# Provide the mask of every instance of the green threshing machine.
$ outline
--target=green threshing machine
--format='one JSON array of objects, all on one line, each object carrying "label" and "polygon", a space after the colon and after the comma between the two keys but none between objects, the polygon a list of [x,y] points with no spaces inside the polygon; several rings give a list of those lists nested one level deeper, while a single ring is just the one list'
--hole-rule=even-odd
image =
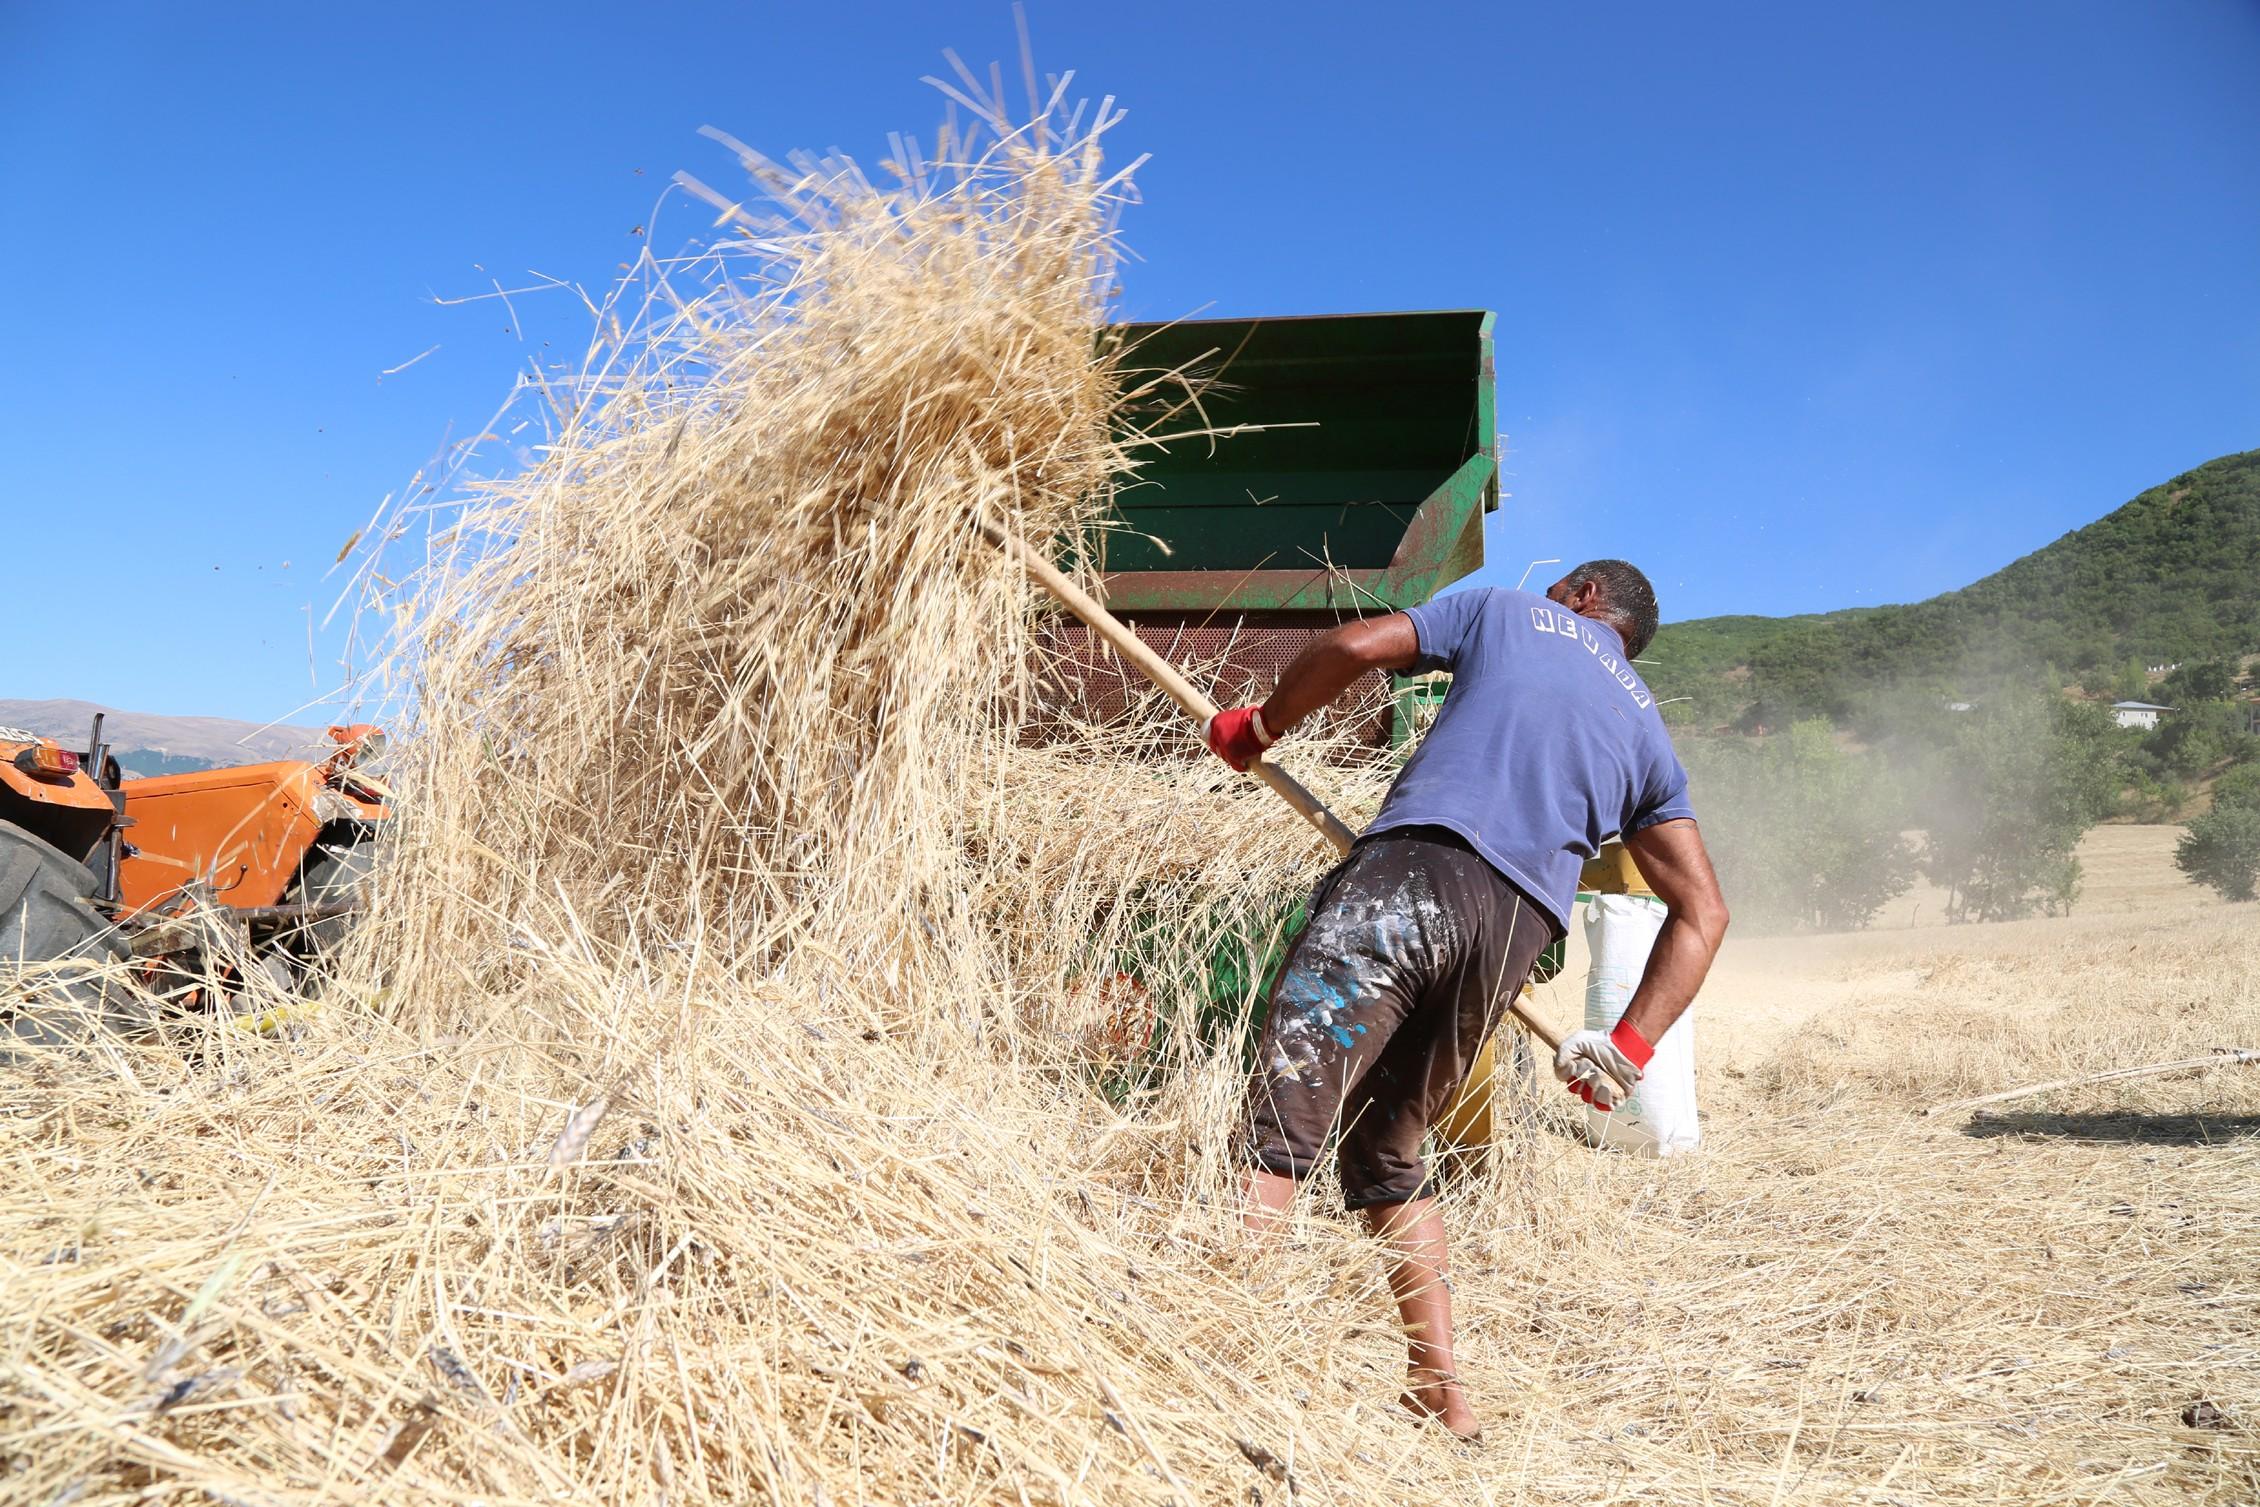
[{"label": "green threshing machine", "polygon": [[[1260,699],[1308,639],[1349,618],[1417,606],[1482,565],[1484,517],[1499,506],[1493,315],[1482,310],[1118,325],[1112,331],[1133,389],[1144,375],[1183,372],[1191,385],[1162,380],[1130,415],[1145,433],[1186,437],[1141,450],[1139,471],[1120,490],[1098,562],[1106,606],[1165,658],[1197,668],[1222,706]],[[1085,715],[1106,722],[1148,691],[1143,681],[1082,624],[1063,619],[1051,643],[1054,670]],[[1208,964],[1209,1009],[1235,1017],[1275,972],[1301,906],[1273,918],[1257,918],[1220,941]],[[1424,686],[1407,680],[1384,699],[1381,685],[1356,686],[1344,704],[1388,709],[1347,729],[1377,753],[1408,743]],[[1489,1052],[1443,1130],[1448,1141],[1467,1146],[1491,1139]]]},{"label": "green threshing machine", "polygon": [[[1307,640],[1346,619],[1416,606],[1484,563],[1483,518],[1499,506],[1493,315],[1485,310],[1120,324],[1103,337],[1119,343],[1128,379],[1182,371],[1190,383],[1159,382],[1130,417],[1149,433],[1187,437],[1141,451],[1138,473],[1119,489],[1099,568],[1106,606],[1159,654],[1207,675],[1220,706],[1260,699]],[[1147,693],[1146,683],[1079,622],[1064,618],[1054,631],[1052,667],[1085,715],[1104,722]],[[1300,904],[1278,917],[1253,919],[1220,942],[1207,967],[1209,1006],[1234,1008],[1264,990],[1300,917]],[[1388,708],[1351,730],[1377,752],[1408,745],[1433,684],[1402,680],[1384,700],[1377,685],[1354,687],[1344,704]],[[1463,1148],[1492,1139],[1492,1052],[1488,1047],[1441,1132]],[[1582,893],[1649,893],[1628,854],[1612,841],[1584,868]],[[1560,942],[1543,953],[1533,977],[1550,979],[1564,962]],[[1530,1073],[1528,1043],[1515,1034],[1514,1073]]]}]

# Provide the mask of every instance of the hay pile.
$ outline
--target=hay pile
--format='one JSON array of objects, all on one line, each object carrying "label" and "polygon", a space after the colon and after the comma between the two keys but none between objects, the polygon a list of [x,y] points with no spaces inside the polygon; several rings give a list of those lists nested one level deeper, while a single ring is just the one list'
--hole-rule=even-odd
[{"label": "hay pile", "polygon": [[[1374,1255],[1353,1226],[1315,1213],[1261,1260],[1236,1241],[1225,1142],[1238,1054],[1189,1028],[1209,946],[1315,876],[1321,843],[1260,789],[1204,762],[1132,759],[1120,733],[1024,749],[1035,601],[966,524],[987,515],[1037,539],[1076,535],[1125,459],[1110,421],[1137,377],[1093,358],[1122,184],[1101,168],[1096,124],[1054,110],[1018,131],[977,98],[987,135],[957,133],[883,189],[843,162],[751,166],[779,220],[733,211],[740,235],[651,294],[597,353],[537,465],[479,497],[399,593],[404,812],[376,906],[310,1029],[284,1043],[189,1019],[157,1041],[42,1062],[12,1086],[0,1135],[0,1436],[8,1501],[1078,1502],[1600,1500],[2224,1499],[2254,1472],[2250,1424],[2171,1437],[2129,1383],[2091,1416],[2098,1315],[2167,1301],[2147,1270],[2100,1300],[2078,1288],[2116,1248],[2046,1203],[2046,1180],[1941,1175],[1950,1132],[1852,1103],[1825,1117],[1796,1050],[1731,1092],[1714,1157],[1673,1167],[1593,1157],[1542,1124],[1459,1192],[1464,1357],[1495,1442],[1471,1454],[1394,1410],[1401,1355]],[[2255,1378],[2249,1291],[2221,1272],[2256,1248],[2251,1156],[2193,1223],[2144,1229],[2163,1276],[2228,1283],[2204,1317],[2147,1319],[2126,1364],[2221,1397]],[[1122,1007],[1098,984],[1135,956],[1165,1021],[1163,1062],[1094,1074],[1091,1047]],[[1352,819],[1379,791],[1373,772],[1309,766]],[[2249,1017],[2260,964],[2246,941],[2216,959]],[[2226,1338],[2215,1360],[2179,1354],[2195,1322]],[[1992,1188],[2012,1198],[2002,1223],[1972,1211]]]}]

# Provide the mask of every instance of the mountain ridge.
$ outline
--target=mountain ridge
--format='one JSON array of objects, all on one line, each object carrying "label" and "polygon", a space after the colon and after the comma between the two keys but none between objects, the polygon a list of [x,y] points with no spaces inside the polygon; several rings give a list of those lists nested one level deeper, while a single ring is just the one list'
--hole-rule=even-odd
[{"label": "mountain ridge", "polygon": [[285,724],[259,724],[218,717],[174,716],[124,711],[73,698],[0,699],[0,726],[25,729],[75,748],[84,743],[96,713],[104,715],[104,737],[127,770],[144,775],[220,766],[307,757],[327,751],[332,746],[322,729]]},{"label": "mountain ridge", "polygon": [[1661,696],[1689,708],[1678,720],[1743,716],[1771,722],[1813,711],[1843,717],[1881,691],[1910,684],[1953,693],[1974,693],[2012,681],[2030,682],[2050,667],[2091,687],[2105,686],[2133,659],[2149,665],[2260,652],[2260,449],[2215,458],[2152,487],[2108,513],[1962,588],[1913,603],[1782,617],[1730,615],[1666,624],[1648,653],[1650,682]]}]

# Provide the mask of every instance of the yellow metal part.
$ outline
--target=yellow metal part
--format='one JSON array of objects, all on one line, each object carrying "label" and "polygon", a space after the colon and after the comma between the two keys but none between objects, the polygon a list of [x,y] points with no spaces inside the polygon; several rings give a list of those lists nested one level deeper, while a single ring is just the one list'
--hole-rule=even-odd
[{"label": "yellow metal part", "polygon": [[[1444,1141],[1457,1149],[1470,1150],[1490,1144],[1495,1131],[1494,1084],[1497,1051],[1506,1031],[1494,1031],[1477,1057],[1451,1109],[1436,1128]],[[1628,850],[1620,842],[1608,842],[1581,870],[1579,889],[1585,893],[1653,896]],[[1531,1001],[1532,987],[1526,982],[1521,996],[1526,1005]]]},{"label": "yellow metal part", "polygon": [[31,764],[55,760],[51,767],[60,770],[60,750],[53,739],[40,738],[32,743],[0,738],[0,792],[41,805],[107,815],[112,808],[108,794],[101,789],[89,771],[78,769],[40,777],[16,762],[20,758]]},{"label": "yellow metal part", "polygon": [[[1436,1128],[1446,1143],[1460,1150],[1474,1150],[1492,1143],[1495,1125],[1494,1106],[1497,1051],[1503,1038],[1511,1044],[1515,1036],[1504,1020],[1499,1028],[1493,1030],[1472,1066],[1453,1105]],[[1527,1008],[1533,1002],[1533,987],[1525,982],[1520,999]]]},{"label": "yellow metal part", "polygon": [[232,1017],[232,1023],[240,1029],[264,1036],[273,1035],[292,1025],[308,1020],[317,1012],[319,1005],[316,1001],[300,999],[291,1001],[261,1010],[239,1014]]},{"label": "yellow metal part", "polygon": [[1581,891],[1602,894],[1628,894],[1650,896],[1654,894],[1641,875],[1629,851],[1619,842],[1604,843],[1597,855],[1586,863],[1581,871],[1579,886]]}]

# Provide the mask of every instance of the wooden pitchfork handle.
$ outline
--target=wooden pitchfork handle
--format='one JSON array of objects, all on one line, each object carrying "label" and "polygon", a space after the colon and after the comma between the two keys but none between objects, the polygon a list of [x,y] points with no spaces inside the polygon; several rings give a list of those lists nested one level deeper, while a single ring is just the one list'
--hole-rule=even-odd
[{"label": "wooden pitchfork handle", "polygon": [[[1219,709],[1158,653],[1104,607],[1017,536],[998,525],[984,521],[979,525],[984,535],[1131,664],[1180,706],[1188,717],[1205,727]],[[1313,793],[1267,757],[1259,755],[1247,771],[1268,786],[1325,836],[1340,854],[1348,855],[1356,837]],[[1549,1049],[1559,1051],[1560,1039],[1517,1000],[1510,1000],[1508,1009],[1518,1022]]]}]

